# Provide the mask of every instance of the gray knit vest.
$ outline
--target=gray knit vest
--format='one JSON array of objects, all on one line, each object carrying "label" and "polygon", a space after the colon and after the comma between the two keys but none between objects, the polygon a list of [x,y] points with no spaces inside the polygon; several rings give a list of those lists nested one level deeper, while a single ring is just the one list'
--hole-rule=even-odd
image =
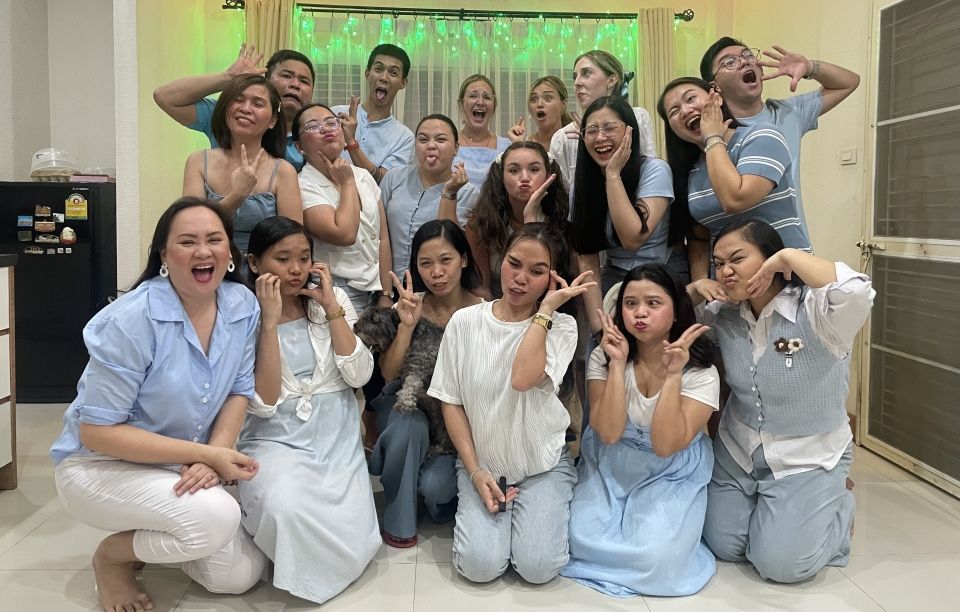
[{"label": "gray knit vest", "polygon": [[[755,430],[786,436],[805,436],[835,431],[846,420],[845,405],[848,392],[849,354],[842,358],[834,357],[818,339],[801,305],[803,297],[802,291],[797,304],[796,323],[792,323],[777,312],[772,313],[772,322],[765,351],[754,366],[748,324],[741,316],[739,305],[722,307],[715,322],[716,334],[722,353],[727,382],[732,391],[725,408],[739,421]],[[785,354],[774,349],[774,342],[781,337],[786,339],[801,338],[804,347],[792,355],[792,367],[787,368]]]}]

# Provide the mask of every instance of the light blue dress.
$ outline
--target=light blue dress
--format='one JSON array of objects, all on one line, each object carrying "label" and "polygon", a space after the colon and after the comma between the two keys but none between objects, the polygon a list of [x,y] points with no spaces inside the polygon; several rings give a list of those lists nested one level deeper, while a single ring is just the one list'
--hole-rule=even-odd
[{"label": "light blue dress", "polygon": [[[311,396],[312,410],[305,421],[297,414],[299,397],[290,397],[278,406],[275,414],[268,418],[248,415],[237,446],[239,451],[258,460],[260,468],[256,478],[239,484],[243,525],[256,544],[274,562],[273,585],[312,602],[322,603],[338,594],[359,576],[377,551],[381,543],[370,481],[360,440],[359,410],[353,391],[350,387]],[[314,333],[305,317],[277,326],[284,363],[302,384],[315,375],[316,358],[309,335]]]},{"label": "light blue dress", "polygon": [[[234,215],[233,239],[238,249],[243,253],[247,252],[251,231],[263,219],[277,215],[277,202],[276,195],[271,191],[279,168],[280,160],[276,160],[268,185],[268,191],[252,194],[244,201],[236,211]],[[202,176],[205,193],[208,199],[217,202],[222,200],[223,196],[213,191],[207,183],[207,153],[206,149],[203,153],[203,171]]]},{"label": "light blue dress", "polygon": [[511,143],[508,138],[497,136],[496,149],[485,147],[469,147],[461,146],[453,161],[454,166],[459,162],[464,163],[470,183],[480,189],[489,171],[491,165],[494,161]]},{"label": "light blue dress", "polygon": [[[578,480],[571,503],[569,537],[570,561],[560,574],[606,594],[618,597],[690,595],[700,590],[715,573],[715,558],[701,540],[706,511],[707,491],[713,468],[712,442],[700,432],[685,449],[663,458],[653,452],[648,424],[639,428],[632,413],[621,439],[613,444],[605,444],[591,427],[587,428],[581,443]],[[685,372],[682,394],[696,377],[700,379],[696,400],[705,401],[710,394],[715,405],[719,382],[715,368]],[[628,364],[626,378],[628,388],[627,401],[639,395],[632,368]],[[599,348],[591,356],[592,362],[598,356]],[[656,396],[646,400],[655,405]]]}]

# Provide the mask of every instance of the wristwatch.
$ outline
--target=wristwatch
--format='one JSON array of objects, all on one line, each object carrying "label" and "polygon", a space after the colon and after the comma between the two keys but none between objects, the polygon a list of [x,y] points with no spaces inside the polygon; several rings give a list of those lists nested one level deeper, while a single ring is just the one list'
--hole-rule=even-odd
[{"label": "wristwatch", "polygon": [[553,319],[551,316],[543,313],[537,312],[532,319],[532,323],[542,326],[546,330],[548,331],[552,329]]},{"label": "wristwatch", "polygon": [[457,192],[443,191],[441,194],[441,198],[447,199],[455,201],[457,200]]}]

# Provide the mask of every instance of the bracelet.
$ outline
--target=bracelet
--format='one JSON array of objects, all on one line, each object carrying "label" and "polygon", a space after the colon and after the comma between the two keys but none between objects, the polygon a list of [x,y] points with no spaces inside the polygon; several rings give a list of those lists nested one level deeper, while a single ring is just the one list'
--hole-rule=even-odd
[{"label": "bracelet", "polygon": [[338,310],[331,313],[329,312],[325,313],[325,317],[328,322],[336,319],[345,316],[345,309],[341,306]]},{"label": "bracelet", "polygon": [[469,479],[472,485],[473,483],[473,479],[476,474],[483,469],[481,466],[476,467],[471,473],[470,472]]},{"label": "bracelet", "polygon": [[344,146],[345,150],[350,151],[356,150],[360,148],[360,147],[359,143],[355,140]]},{"label": "bracelet", "polygon": [[719,138],[723,141],[723,135],[721,134],[710,134],[712,135],[705,136],[703,140],[704,145],[707,145],[711,139],[715,138]]},{"label": "bracelet", "polygon": [[819,72],[819,68],[820,66],[818,60],[812,60],[813,65],[809,73],[803,76],[802,79],[811,79],[815,77]]},{"label": "bracelet", "polygon": [[704,147],[704,153],[706,153],[712,148],[718,145],[723,145],[725,149],[726,147],[726,142],[721,138],[722,139],[718,140],[712,142]]},{"label": "bracelet", "polygon": [[441,198],[450,200],[457,201],[457,192],[453,192],[443,191],[441,194]]},{"label": "bracelet", "polygon": [[382,291],[380,294],[381,297],[385,297],[390,299],[392,300],[393,299],[393,295],[392,291]]}]

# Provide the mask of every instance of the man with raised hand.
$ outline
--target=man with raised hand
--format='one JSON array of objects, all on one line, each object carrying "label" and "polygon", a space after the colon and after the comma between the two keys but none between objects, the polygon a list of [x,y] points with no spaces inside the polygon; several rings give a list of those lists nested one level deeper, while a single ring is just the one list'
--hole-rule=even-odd
[{"label": "man with raised hand", "polygon": [[[784,133],[790,153],[794,185],[800,186],[800,160],[801,140],[804,134],[817,128],[819,116],[828,112],[850,95],[859,85],[860,75],[841,67],[824,61],[810,59],[776,45],[761,54],[760,49],[751,49],[737,39],[725,36],[719,39],[707,49],[700,63],[700,72],[703,79],[716,85],[730,111],[739,124],[746,126],[761,122],[774,124]],[[790,77],[790,91],[795,92],[800,79],[813,79],[822,86],[817,90],[783,99],[762,99],[763,82],[782,76]],[[809,233],[804,215],[800,193],[796,193],[803,229]],[[764,75],[763,67],[770,68],[774,71]],[[761,60],[764,55],[770,60]]]},{"label": "man with raised hand", "polygon": [[391,44],[380,44],[371,51],[364,74],[367,85],[367,95],[361,105],[359,96],[352,96],[349,105],[339,105],[331,108],[342,120],[346,146],[343,156],[356,166],[368,170],[378,183],[389,169],[412,163],[414,148],[414,133],[392,114],[392,109],[397,93],[406,87],[411,64],[409,57],[403,49]]},{"label": "man with raised hand", "polygon": [[265,74],[268,81],[277,88],[281,98],[281,112],[288,130],[285,157],[299,172],[303,165],[303,157],[297,149],[289,132],[293,117],[300,108],[312,100],[315,74],[312,64],[306,56],[294,50],[282,49],[273,54],[264,68],[258,67],[263,58],[263,54],[258,54],[254,46],[243,44],[234,63],[221,72],[183,77],[161,86],[154,90],[154,100],[165,113],[184,126],[207,135],[213,148],[218,146],[211,129],[211,119],[216,100],[209,96],[222,90],[231,79],[244,74]]}]

